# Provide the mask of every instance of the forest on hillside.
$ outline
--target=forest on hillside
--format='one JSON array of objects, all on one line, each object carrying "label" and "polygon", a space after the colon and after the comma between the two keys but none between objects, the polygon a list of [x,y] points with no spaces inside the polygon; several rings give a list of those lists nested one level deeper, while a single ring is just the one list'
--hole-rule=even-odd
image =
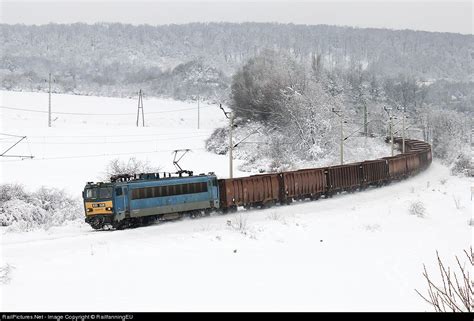
[{"label": "forest on hillside", "polygon": [[151,95],[169,96],[180,99],[187,99],[198,94],[212,98],[220,97],[230,87],[230,77],[249,59],[258,55],[264,50],[269,49],[288,55],[301,64],[311,64],[312,57],[318,56],[322,66],[329,70],[361,68],[380,77],[394,77],[402,74],[430,83],[442,79],[452,84],[473,82],[473,72],[471,61],[474,55],[473,37],[468,35],[414,31],[409,30],[367,29],[321,25],[314,26],[270,23],[198,23],[158,26],[142,25],[138,26],[116,23],[84,24],[74,24],[22,25],[0,25],[3,49],[0,64],[1,85],[2,89],[44,91],[47,87],[46,80],[50,71],[55,78],[54,91],[61,92],[114,96],[129,96],[141,88]]},{"label": "forest on hillside", "polygon": [[[278,132],[271,135],[272,140],[265,143],[271,148],[250,149],[242,154],[252,163],[261,158],[279,159],[272,170],[291,166],[298,160],[314,161],[337,151],[337,119],[330,109],[342,110],[353,120],[346,125],[349,132],[358,131],[366,115],[371,123],[364,128],[364,135],[384,136],[388,125],[385,108],[391,108],[397,116],[405,108],[412,134],[433,144],[434,154],[450,163],[460,163],[463,169],[466,165],[472,112],[474,75],[472,61],[474,50],[473,35],[405,30],[369,29],[320,25],[315,26],[271,23],[197,23],[157,26],[101,23],[92,25],[77,23],[34,26],[0,24],[3,48],[0,61],[1,89],[20,91],[48,91],[48,73],[53,77],[52,92],[76,94],[131,97],[142,88],[147,96],[158,96],[184,100],[203,99],[231,107],[241,125],[238,130],[244,136],[260,125],[270,129],[278,127]],[[208,149],[220,153],[227,152],[221,141],[226,135],[224,128],[209,140]]]}]

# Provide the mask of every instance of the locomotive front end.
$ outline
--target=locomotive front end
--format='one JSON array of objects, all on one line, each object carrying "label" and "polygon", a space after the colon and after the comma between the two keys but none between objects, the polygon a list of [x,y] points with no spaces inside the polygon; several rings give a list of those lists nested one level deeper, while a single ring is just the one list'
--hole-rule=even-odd
[{"label": "locomotive front end", "polygon": [[85,221],[95,229],[102,229],[106,225],[111,225],[113,221],[114,208],[113,199],[113,185],[105,183],[88,183],[84,189],[83,193],[85,216]]}]

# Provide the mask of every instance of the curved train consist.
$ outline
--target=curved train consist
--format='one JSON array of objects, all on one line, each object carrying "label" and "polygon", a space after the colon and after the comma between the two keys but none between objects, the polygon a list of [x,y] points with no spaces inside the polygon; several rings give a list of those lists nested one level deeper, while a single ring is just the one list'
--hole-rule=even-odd
[{"label": "curved train consist", "polygon": [[[427,143],[416,140],[405,140],[405,153],[390,157],[350,164],[258,175],[229,179],[218,179],[213,173],[190,176],[153,173],[130,175],[113,176],[110,183],[87,183],[83,192],[86,221],[95,229],[101,229],[106,227],[119,229],[139,225],[152,220],[162,220],[178,218],[184,215],[199,216],[214,210],[235,211],[239,205],[246,208],[257,207],[265,207],[277,204],[290,204],[293,200],[308,199],[314,200],[323,196],[327,198],[344,191],[353,191],[371,186],[379,186],[411,176],[428,167],[432,162],[431,146]],[[394,143],[401,145],[402,138],[395,138]]]}]

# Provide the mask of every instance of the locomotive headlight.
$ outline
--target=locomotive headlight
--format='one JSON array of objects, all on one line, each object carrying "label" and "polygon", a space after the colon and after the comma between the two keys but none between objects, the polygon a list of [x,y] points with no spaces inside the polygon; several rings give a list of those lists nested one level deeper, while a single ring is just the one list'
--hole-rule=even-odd
[{"label": "locomotive headlight", "polygon": [[111,207],[107,207],[106,209],[107,211],[111,211],[114,209]]},{"label": "locomotive headlight", "polygon": [[91,208],[87,208],[87,212],[92,212],[94,210]]}]

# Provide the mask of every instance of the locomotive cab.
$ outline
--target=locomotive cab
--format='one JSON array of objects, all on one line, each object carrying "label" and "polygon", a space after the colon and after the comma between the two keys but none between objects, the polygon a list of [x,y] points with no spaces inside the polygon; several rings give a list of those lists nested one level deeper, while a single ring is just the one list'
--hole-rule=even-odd
[{"label": "locomotive cab", "polygon": [[95,229],[100,229],[108,224],[112,224],[114,211],[113,196],[113,184],[98,184],[88,183],[84,189],[83,194],[85,215],[86,217],[85,221]]}]

